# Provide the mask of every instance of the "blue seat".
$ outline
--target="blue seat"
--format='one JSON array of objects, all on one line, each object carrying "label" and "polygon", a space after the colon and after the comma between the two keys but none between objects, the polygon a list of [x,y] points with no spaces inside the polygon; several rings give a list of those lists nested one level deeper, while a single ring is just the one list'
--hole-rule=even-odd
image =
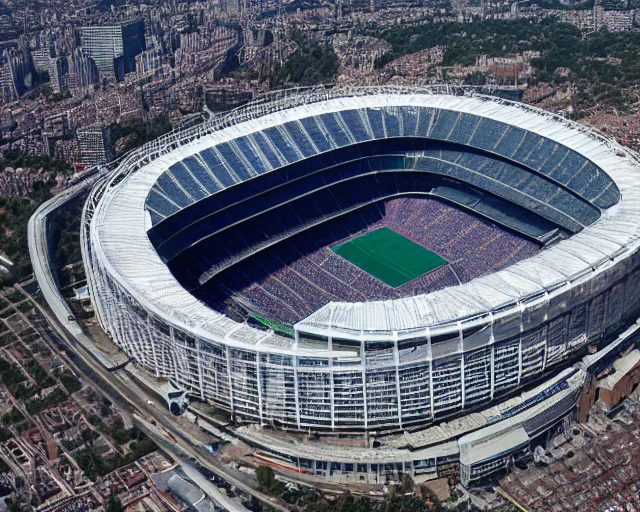
[{"label": "blue seat", "polygon": [[200,155],[211,171],[222,184],[226,187],[230,187],[236,183],[235,179],[229,173],[219,155],[212,147],[201,152]]},{"label": "blue seat", "polygon": [[329,137],[334,141],[336,147],[343,147],[352,144],[351,140],[340,125],[334,113],[328,113],[320,115],[320,119],[325,126]]},{"label": "blue seat", "polygon": [[504,124],[498,122],[490,119],[482,119],[468,145],[487,151],[493,151],[493,149],[503,134],[505,130]]},{"label": "blue seat", "polygon": [[154,225],[163,220],[165,217],[148,208],[147,209],[148,213],[149,212],[151,219],[152,225]]},{"label": "blue seat", "polygon": [[401,110],[402,122],[402,135],[406,137],[412,137],[416,135],[417,126],[418,120],[418,108],[416,107],[411,109],[407,108]]},{"label": "blue seat", "polygon": [[299,150],[306,158],[316,154],[317,152],[310,140],[297,121],[287,123],[282,126],[296,145]]},{"label": "blue seat", "polygon": [[158,179],[154,187],[159,187],[159,189],[163,191],[166,196],[179,206],[183,208],[193,203],[193,200],[186,195],[178,186],[175,182],[172,175],[165,173],[163,173]]},{"label": "blue seat", "polygon": [[604,191],[600,193],[598,197],[594,199],[594,203],[600,208],[606,209],[612,206],[618,202],[620,198],[620,193],[612,182],[610,182]]},{"label": "blue seat", "polygon": [[308,117],[301,120],[302,124],[317,148],[321,151],[328,151],[333,148],[325,132],[320,129],[315,117]]},{"label": "blue seat", "polygon": [[540,136],[538,142],[523,160],[522,163],[535,170],[540,171],[543,167],[544,163],[554,151],[557,145],[556,143]]},{"label": "blue seat", "polygon": [[213,193],[221,189],[211,173],[201,165],[199,161],[194,156],[190,156],[183,160],[181,163],[189,169],[201,185],[206,189],[209,194]]},{"label": "blue seat", "polygon": [[539,149],[541,142],[545,141],[545,139],[534,133],[530,132],[526,132],[524,139],[512,156],[513,160],[529,167],[537,169],[537,166],[532,166],[529,157],[532,153],[534,156],[539,153]]},{"label": "blue seat", "polygon": [[400,129],[400,123],[399,112],[388,109],[383,109],[383,117],[386,134],[387,137],[399,137],[402,135]]},{"label": "blue seat", "polygon": [[461,114],[461,115],[453,130],[448,137],[450,141],[467,145],[481,119],[477,116],[466,114]]},{"label": "blue seat", "polygon": [[371,128],[375,139],[384,139],[385,136],[384,131],[383,121],[382,119],[383,115],[382,110],[372,109],[366,109],[365,112],[368,117]]},{"label": "blue seat", "polygon": [[463,115],[457,112],[448,110],[439,110],[436,115],[436,119],[429,134],[429,137],[440,140],[449,140],[449,136],[457,122],[459,117],[459,116]]},{"label": "blue seat", "polygon": [[277,127],[271,127],[263,131],[263,133],[270,141],[278,152],[282,155],[286,162],[292,163],[301,159],[302,155],[298,153],[297,148],[295,148],[288,142],[284,138]]},{"label": "blue seat", "polygon": [[496,154],[509,158],[513,155],[523,141],[525,136],[526,132],[522,129],[511,126],[508,127],[501,140],[496,145],[493,150]]},{"label": "blue seat", "polygon": [[251,174],[245,164],[233,150],[231,143],[227,142],[215,146],[215,148],[227,163],[227,167],[240,178],[240,182],[251,178]]},{"label": "blue seat", "polygon": [[286,162],[280,158],[277,154],[273,149],[270,143],[264,133],[260,132],[257,132],[253,134],[248,136],[249,140],[253,139],[260,150],[262,152],[272,168],[276,169],[282,167]]},{"label": "blue seat", "polygon": [[372,138],[365,127],[360,116],[359,111],[355,110],[349,110],[347,111],[342,111],[341,115],[346,125],[357,141],[361,142],[364,141],[369,140]]},{"label": "blue seat", "polygon": [[153,187],[147,196],[146,203],[158,213],[164,217],[168,217],[174,213],[178,211],[178,207],[169,201],[160,193]]},{"label": "blue seat", "polygon": [[203,188],[195,179],[188,169],[180,163],[172,165],[168,171],[180,184],[193,199],[197,201],[208,195],[208,193]]},{"label": "blue seat", "polygon": [[248,137],[241,137],[234,140],[239,150],[250,164],[254,173],[261,174],[265,172],[269,169],[261,157],[257,154]]}]

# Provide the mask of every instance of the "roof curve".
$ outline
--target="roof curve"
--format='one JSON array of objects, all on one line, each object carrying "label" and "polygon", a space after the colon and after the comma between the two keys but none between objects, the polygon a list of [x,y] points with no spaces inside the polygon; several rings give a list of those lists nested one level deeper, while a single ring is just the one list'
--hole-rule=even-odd
[{"label": "roof curve", "polygon": [[290,340],[234,322],[189,294],[177,281],[155,251],[146,234],[152,223],[144,201],[160,175],[172,165],[208,147],[296,119],[349,109],[412,106],[446,109],[492,119],[533,132],[573,149],[592,162],[612,178],[620,192],[621,200],[603,212],[598,220],[570,238],[500,271],[463,284],[427,294],[386,301],[358,303],[331,302],[295,325],[297,329],[312,333],[354,337],[407,336],[429,327],[452,323],[506,307],[518,307],[519,303],[554,288],[569,286],[607,269],[618,259],[639,248],[640,209],[640,164],[633,154],[589,128],[528,106],[475,94],[456,95],[387,88],[374,91],[370,89],[334,93],[321,101],[293,101],[288,108],[238,122],[182,145],[133,172],[106,190],[95,210],[91,227],[91,237],[97,255],[115,280],[144,307],[175,326],[202,338],[238,346],[252,345],[254,349],[291,351],[293,344]]}]

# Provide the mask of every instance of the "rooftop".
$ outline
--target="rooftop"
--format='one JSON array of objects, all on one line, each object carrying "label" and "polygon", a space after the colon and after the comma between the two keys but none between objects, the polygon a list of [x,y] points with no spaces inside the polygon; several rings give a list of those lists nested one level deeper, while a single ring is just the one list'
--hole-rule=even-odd
[{"label": "rooftop", "polygon": [[599,220],[576,235],[499,272],[433,293],[394,300],[362,303],[330,303],[296,325],[299,330],[320,334],[343,334],[363,338],[424,335],[426,327],[449,323],[500,309],[506,314],[519,307],[521,301],[546,301],[545,292],[577,286],[610,268],[620,258],[627,256],[638,247],[638,227],[640,223],[640,185],[638,163],[620,147],[604,140],[577,124],[523,105],[477,96],[456,96],[444,94],[417,94],[404,90],[380,89],[377,94],[348,95],[308,104],[293,101],[290,108],[242,121],[193,140],[162,156],[129,175],[116,186],[109,187],[95,213],[91,234],[98,255],[114,278],[141,304],[150,311],[169,320],[174,325],[201,337],[233,346],[287,353],[295,351],[292,340],[242,326],[208,307],[182,288],[156,253],[146,235],[150,220],[144,206],[147,195],[159,176],[172,164],[213,145],[294,119],[347,109],[418,105],[472,113],[535,132],[579,152],[611,176],[621,192],[622,201],[603,213]]},{"label": "rooftop", "polygon": [[603,389],[612,390],[618,383],[623,378],[634,368],[640,363],[640,350],[636,349],[630,352],[622,358],[616,360],[613,365],[615,372],[603,379],[600,384]]}]

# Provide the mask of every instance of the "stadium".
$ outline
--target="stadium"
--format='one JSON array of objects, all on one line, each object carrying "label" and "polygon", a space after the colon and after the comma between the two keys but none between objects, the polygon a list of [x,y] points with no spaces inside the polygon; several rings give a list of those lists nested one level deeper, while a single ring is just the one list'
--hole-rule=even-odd
[{"label": "stadium", "polygon": [[[578,363],[589,352],[605,350],[637,317],[640,284],[638,227],[640,223],[640,165],[633,154],[587,127],[538,109],[463,88],[436,86],[425,88],[367,88],[284,91],[258,100],[197,127],[166,136],[124,161],[93,189],[83,213],[82,247],[90,293],[100,326],[139,366],[188,390],[191,395],[227,411],[243,426],[238,432],[296,470],[324,476],[366,473],[366,481],[379,481],[381,474],[444,474],[453,462],[467,468],[466,482],[506,464],[497,454],[463,448],[488,441],[480,429],[499,424],[510,426],[488,432],[490,440],[501,436],[503,452],[515,453],[565,418],[576,402],[585,377]],[[275,431],[383,435],[406,431],[403,445],[324,456],[266,438],[260,425]],[[460,430],[466,441],[452,432],[433,442],[425,434],[465,420],[476,426]]]}]

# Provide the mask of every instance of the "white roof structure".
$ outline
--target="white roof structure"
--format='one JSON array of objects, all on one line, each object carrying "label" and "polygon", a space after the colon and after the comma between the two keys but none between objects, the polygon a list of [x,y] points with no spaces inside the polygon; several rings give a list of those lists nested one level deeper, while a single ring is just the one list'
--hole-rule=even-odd
[{"label": "white roof structure", "polygon": [[575,286],[610,268],[618,258],[626,257],[640,246],[640,165],[628,151],[585,127],[531,107],[478,95],[423,94],[405,90],[382,89],[376,94],[353,94],[302,104],[237,123],[184,144],[131,173],[118,184],[107,189],[95,213],[91,236],[97,252],[114,279],[143,306],[176,326],[203,338],[239,347],[251,345],[254,350],[295,352],[299,355],[312,351],[299,349],[292,340],[236,323],[197,299],[181,286],[158,256],[146,234],[151,225],[149,214],[145,210],[145,199],[159,176],[174,163],[214,145],[295,119],[349,109],[412,106],[446,109],[488,118],[534,132],[577,151],[603,170],[613,179],[622,194],[620,202],[602,213],[600,219],[572,237],[496,273],[475,279],[467,283],[428,294],[387,301],[357,303],[331,302],[295,325],[296,329],[311,333],[362,338],[405,336],[436,325],[453,323],[510,305],[512,309],[533,296],[548,293],[551,287]]},{"label": "white roof structure", "polygon": [[600,384],[601,388],[611,391],[628,373],[640,363],[640,350],[636,349],[614,362],[613,367],[615,371],[614,373],[604,378]]},{"label": "white roof structure", "polygon": [[[508,453],[519,447],[527,444],[530,440],[525,430],[522,426],[517,426],[516,428],[486,436],[476,434],[477,439],[473,439],[473,434],[466,436],[461,444],[460,459],[461,464],[469,466],[495,456],[500,453]],[[496,446],[500,446],[500,451],[497,453]]]}]

